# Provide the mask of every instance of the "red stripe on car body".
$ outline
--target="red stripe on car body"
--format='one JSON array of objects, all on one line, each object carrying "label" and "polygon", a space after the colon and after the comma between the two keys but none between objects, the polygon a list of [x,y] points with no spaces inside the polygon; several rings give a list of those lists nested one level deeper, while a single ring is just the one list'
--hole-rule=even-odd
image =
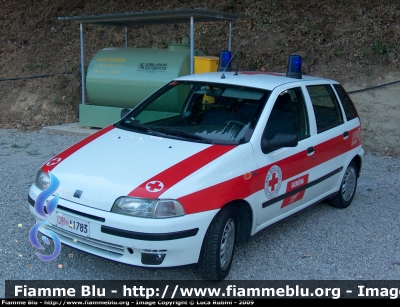
[{"label": "red stripe on car body", "polygon": [[225,204],[231,201],[243,199],[258,191],[258,183],[259,179],[258,176],[253,176],[246,181],[242,175],[229,180],[188,195],[178,198],[178,200],[184,207],[186,214],[191,214],[220,208]]},{"label": "red stripe on car body", "polygon": [[45,163],[41,168],[41,170],[47,173],[54,169],[58,164],[74,153],[94,140],[115,128],[114,127],[113,125],[110,125],[96,132],[75,144],[60,153]]},{"label": "red stripe on car body", "polygon": [[[343,154],[357,146],[351,143],[351,138],[343,139],[343,134],[315,146],[315,152],[314,156],[308,156],[305,150],[269,165],[256,170],[257,176],[253,176],[250,180],[245,180],[242,175],[235,178],[179,198],[178,199],[182,204],[185,210],[186,214],[191,214],[220,208],[227,203],[236,200],[244,199],[256,192],[264,189],[266,175],[269,169],[274,165],[278,165],[282,171],[282,180],[286,180],[328,161],[341,154]],[[350,131],[350,135],[354,134],[361,127],[358,127]]]},{"label": "red stripe on car body", "polygon": [[239,72],[239,74],[254,75],[262,74],[263,75],[281,76],[285,76],[285,74],[281,73],[268,72],[252,71],[243,71]]},{"label": "red stripe on car body", "polygon": [[[192,173],[233,149],[236,146],[220,145],[213,145],[183,160],[142,183],[142,184],[130,192],[127,196],[131,196],[147,198],[156,198],[168,189]],[[154,192],[150,192],[146,189],[146,185],[153,181],[161,182],[163,184],[163,188]]]}]

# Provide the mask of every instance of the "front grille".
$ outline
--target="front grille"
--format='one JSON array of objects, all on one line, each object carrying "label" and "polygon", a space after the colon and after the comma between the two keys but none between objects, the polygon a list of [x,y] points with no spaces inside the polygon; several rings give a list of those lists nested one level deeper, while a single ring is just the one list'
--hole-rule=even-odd
[{"label": "front grille", "polygon": [[[72,209],[65,207],[61,205],[57,205],[57,209],[59,209],[82,216],[83,217],[98,221],[103,222],[105,222],[105,218],[100,217],[93,215],[85,213]],[[35,200],[33,200],[28,194],[28,202],[31,206],[35,207]],[[46,211],[46,208],[45,209]]]},{"label": "front grille", "polygon": [[62,242],[73,247],[76,246],[79,250],[79,246],[84,246],[89,247],[103,253],[106,252],[113,253],[111,254],[122,256],[124,253],[124,247],[116,244],[108,243],[91,238],[85,237],[80,236],[69,232],[57,227],[48,224],[44,226],[48,230],[50,230],[57,234]]}]

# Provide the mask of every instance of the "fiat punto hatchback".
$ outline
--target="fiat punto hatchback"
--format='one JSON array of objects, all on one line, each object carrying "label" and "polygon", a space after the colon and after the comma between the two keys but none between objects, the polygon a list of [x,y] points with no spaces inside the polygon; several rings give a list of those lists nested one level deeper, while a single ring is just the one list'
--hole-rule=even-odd
[{"label": "fiat punto hatchback", "polygon": [[[287,73],[253,72],[220,72],[189,75],[173,80],[152,94],[138,105],[124,114],[119,122],[102,129],[55,156],[43,165],[29,191],[30,211],[38,223],[45,221],[38,230],[47,236],[56,235],[62,243],[95,255],[131,265],[157,268],[193,265],[208,279],[221,280],[229,274],[236,242],[245,242],[262,229],[311,205],[325,200],[334,207],[343,208],[349,206],[354,197],[364,154],[361,142],[360,120],[353,104],[343,87],[336,81],[301,75],[301,57],[290,55]],[[57,190],[48,193],[53,180],[58,180]],[[49,210],[49,206],[57,196],[57,206]],[[43,212],[34,206],[43,201]]]}]

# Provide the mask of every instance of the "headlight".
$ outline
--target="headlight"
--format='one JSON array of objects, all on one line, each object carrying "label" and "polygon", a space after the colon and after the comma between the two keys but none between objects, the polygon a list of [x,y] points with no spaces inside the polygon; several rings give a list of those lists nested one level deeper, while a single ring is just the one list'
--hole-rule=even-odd
[{"label": "headlight", "polygon": [[44,172],[41,170],[40,169],[37,173],[35,181],[35,184],[39,189],[44,190],[49,186],[51,179],[50,181],[50,176],[45,172]]},{"label": "headlight", "polygon": [[185,215],[185,212],[182,205],[178,201],[174,200],[167,199],[163,200],[146,199],[127,197],[119,197],[115,202],[112,207],[111,212],[139,217],[150,218],[164,218],[175,217]]}]

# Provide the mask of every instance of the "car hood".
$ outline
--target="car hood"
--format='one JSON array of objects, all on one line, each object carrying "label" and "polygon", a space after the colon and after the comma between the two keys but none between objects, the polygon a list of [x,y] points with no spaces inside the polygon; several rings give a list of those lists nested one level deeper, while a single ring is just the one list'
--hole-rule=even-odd
[{"label": "car hood", "polygon": [[171,187],[200,168],[232,149],[232,146],[212,145],[158,137],[119,129],[110,126],[94,134],[55,156],[42,166],[42,171],[51,172],[59,179],[60,185],[56,193],[60,198],[84,205],[102,210],[109,211],[117,198],[125,195],[147,198],[158,198]]}]

